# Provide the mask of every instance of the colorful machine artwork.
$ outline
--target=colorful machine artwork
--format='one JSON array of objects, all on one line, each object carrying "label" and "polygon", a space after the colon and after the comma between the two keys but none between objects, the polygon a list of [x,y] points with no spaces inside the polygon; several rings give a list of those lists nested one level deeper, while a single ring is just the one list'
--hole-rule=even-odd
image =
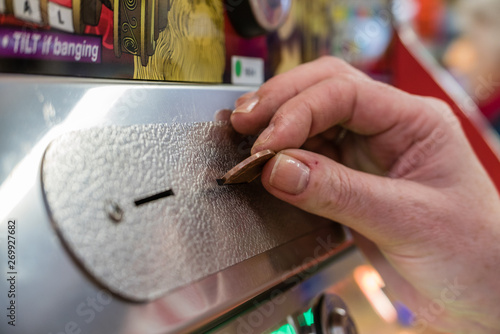
[{"label": "colorful machine artwork", "polygon": [[[247,71],[248,75],[263,73],[261,81],[323,55],[335,54],[338,47],[335,36],[338,24],[345,16],[342,11],[345,1],[333,0],[287,0],[281,1],[225,0],[0,0],[0,71],[74,76],[188,82],[229,83],[234,82],[235,63],[241,71],[241,60],[234,61],[233,57],[240,57],[248,63],[263,67]],[[281,4],[290,4],[289,13],[284,23],[276,30],[259,36],[243,37],[233,25],[228,17],[236,7],[250,2],[277,8]],[[261,62],[251,62],[256,59]]]}]

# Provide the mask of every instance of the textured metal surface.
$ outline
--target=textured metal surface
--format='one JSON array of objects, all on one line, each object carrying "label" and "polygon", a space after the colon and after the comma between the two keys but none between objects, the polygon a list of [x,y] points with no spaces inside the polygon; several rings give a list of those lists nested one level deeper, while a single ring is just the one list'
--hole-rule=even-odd
[{"label": "textured metal surface", "polygon": [[[5,321],[0,322],[0,333],[46,333],[79,332],[87,334],[117,333],[124,334],[192,333],[211,326],[220,319],[237,313],[240,305],[271,290],[286,279],[294,280],[294,275],[313,272],[316,260],[321,261],[338,253],[346,246],[339,226],[331,224],[206,277],[173,290],[160,298],[148,303],[134,303],[111,294],[112,300],[101,298],[109,292],[90,275],[85,275],[80,264],[64,245],[48,215],[41,184],[40,165],[47,145],[62,134],[97,127],[149,124],[199,123],[213,121],[215,110],[231,108],[238,97],[249,91],[251,87],[216,85],[178,85],[129,81],[117,81],[19,75],[0,75],[0,98],[2,104],[0,118],[0,240],[6,240],[7,219],[15,218],[19,222],[16,254],[21,266],[16,284],[16,303],[19,307],[19,320],[14,328]],[[331,283],[331,272],[327,279],[315,281],[315,290],[300,291],[301,298],[311,298]],[[298,307],[297,300],[291,298],[274,311],[273,316],[283,316]],[[9,282],[4,280],[0,282],[0,290],[8,292]],[[7,309],[9,298],[0,298],[0,308]],[[0,256],[7,259],[7,248],[0,247]],[[333,272],[340,274],[345,269],[333,267]],[[241,149],[250,149],[246,141]],[[87,303],[97,301],[95,308]],[[9,271],[4,261],[3,272]]]},{"label": "textured metal surface", "polygon": [[[241,311],[240,306],[245,303],[254,305],[253,299],[275,289],[284,281],[293,281],[315,271],[317,261],[329,259],[346,247],[343,230],[336,224],[318,224],[319,228],[303,236],[176,289],[153,301],[145,303],[135,303],[112,294],[83,270],[82,266],[63,243],[49,217],[41,186],[40,165],[48,144],[63,134],[92,128],[114,126],[124,127],[145,124],[199,123],[213,121],[215,110],[231,108],[238,97],[253,88],[249,87],[218,85],[174,85],[166,83],[156,83],[16,75],[0,75],[0,99],[3,103],[0,114],[0,240],[6,240],[7,219],[15,218],[19,223],[17,234],[19,242],[16,253],[20,266],[16,283],[16,303],[19,317],[14,328],[5,321],[0,322],[0,333],[60,333],[79,332],[87,334],[118,333],[123,334],[191,333],[204,331],[224,319]],[[302,305],[301,300],[309,300],[332,283],[332,278],[349,272],[334,261],[329,267],[329,273],[304,290],[291,289],[300,296],[300,300],[289,298],[274,311],[273,317],[284,317]],[[119,221],[123,221],[112,205],[103,208]],[[0,307],[6,309],[9,305],[9,298],[0,298]],[[0,290],[8,292],[9,282],[4,280],[0,282]],[[7,248],[0,247],[0,257],[7,258]],[[240,147],[249,151],[248,140]],[[9,271],[5,260],[2,267],[4,272]],[[232,256],[231,252],[223,252],[223,256]],[[254,333],[264,332],[255,328]],[[228,333],[236,332],[231,328]]]},{"label": "textured metal surface", "polygon": [[[149,300],[262,253],[330,223],[301,211],[268,195],[259,182],[246,185],[223,187],[217,185],[216,178],[247,156],[237,149],[243,140],[230,127],[221,123],[197,123],[189,124],[141,125],[127,127],[106,127],[69,133],[52,142],[46,152],[42,167],[43,188],[52,218],[67,246],[87,271],[103,285],[123,297],[137,301]],[[175,195],[138,206],[133,201],[163,191],[171,188]],[[124,214],[120,221],[111,219],[107,211],[110,201],[119,205]]]}]

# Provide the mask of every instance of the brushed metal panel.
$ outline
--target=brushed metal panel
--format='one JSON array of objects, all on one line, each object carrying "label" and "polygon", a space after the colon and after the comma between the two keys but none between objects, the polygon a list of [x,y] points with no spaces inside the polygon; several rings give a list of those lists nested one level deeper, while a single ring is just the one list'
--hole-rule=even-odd
[{"label": "brushed metal panel", "polygon": [[[44,156],[42,167],[42,182],[47,206],[56,227],[66,246],[85,269],[99,282],[112,291],[129,300],[144,301],[155,299],[173,290],[213,274],[332,223],[299,210],[269,195],[259,182],[246,185],[219,187],[215,180],[244,158],[247,152],[238,149],[243,140],[226,123],[161,124],[95,128],[65,134],[51,143]],[[171,188],[175,195],[138,206],[133,201]],[[118,222],[112,221],[106,211],[106,204],[110,201],[117,203],[123,211],[123,218]]]}]

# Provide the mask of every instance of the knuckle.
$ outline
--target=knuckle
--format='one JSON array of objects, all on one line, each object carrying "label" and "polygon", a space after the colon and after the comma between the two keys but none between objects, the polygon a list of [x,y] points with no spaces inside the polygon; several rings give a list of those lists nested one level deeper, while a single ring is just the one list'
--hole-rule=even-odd
[{"label": "knuckle", "polygon": [[323,55],[325,56],[321,56],[318,60],[320,63],[324,63],[329,66],[340,67],[350,67],[350,65],[345,61],[337,57],[329,55]]},{"label": "knuckle", "polygon": [[450,128],[454,125],[458,124],[459,121],[449,104],[442,100],[437,98],[431,97],[424,97],[424,99],[431,109],[430,111],[433,117],[438,117],[437,119],[438,123],[446,128]]},{"label": "knuckle", "polygon": [[[359,81],[356,76],[348,73],[343,73],[335,78],[330,79],[329,84],[325,86],[326,91],[325,92],[330,98],[329,100],[336,106],[335,110],[354,110],[356,105],[357,100],[358,88]],[[346,122],[350,119],[342,119],[338,121],[341,123]]]},{"label": "knuckle", "polygon": [[323,56],[323,57],[319,59],[320,64],[322,64],[325,68],[327,70],[333,75],[337,75],[341,73],[347,72],[352,70],[351,66],[348,63],[341,59],[331,56]]},{"label": "knuckle", "polygon": [[272,122],[274,125],[283,124],[286,120],[286,114],[283,112],[279,112],[275,114],[272,120]]},{"label": "knuckle", "polygon": [[318,59],[319,64],[323,65],[331,74],[336,76],[346,74],[358,78],[367,76],[364,73],[355,68],[350,64],[344,60],[340,58],[333,56],[329,55],[325,55]]},{"label": "knuckle", "polygon": [[435,109],[441,112],[448,112],[452,113],[451,106],[450,108],[449,104],[442,100],[434,97],[424,97],[431,106]]},{"label": "knuckle", "polygon": [[[338,94],[339,90],[340,92],[349,91],[353,90],[357,88],[356,83],[358,79],[355,74],[349,73],[339,73],[338,75],[333,78],[330,79],[330,85],[329,83],[328,87]],[[342,84],[340,87],[338,84],[340,81]]]},{"label": "knuckle", "polygon": [[300,100],[298,101],[297,105],[291,106],[295,109],[300,113],[303,114],[309,114],[314,110],[315,106],[315,101],[316,97],[314,93],[315,92],[308,92],[303,94],[300,96]]},{"label": "knuckle", "polygon": [[334,217],[344,212],[353,206],[353,198],[355,198],[353,191],[353,181],[348,173],[339,168],[330,169],[326,179],[328,180],[319,184],[320,189],[317,193],[318,195],[316,204],[318,209],[330,216]]},{"label": "knuckle", "polygon": [[258,94],[262,102],[263,101],[271,102],[279,98],[286,97],[290,98],[299,94],[300,92],[300,86],[298,82],[294,80],[290,80],[284,75],[279,75],[272,78],[266,82],[259,88],[259,92]]},{"label": "knuckle", "polygon": [[280,128],[287,129],[290,121],[289,116],[287,112],[283,110],[280,110],[280,111],[276,113],[271,121],[271,124],[273,124],[275,128]]},{"label": "knuckle", "polygon": [[342,88],[342,92],[349,92],[358,90],[358,86],[359,82],[365,80],[358,76],[354,73],[346,72],[342,73],[339,73],[336,77],[331,79],[333,83],[338,82],[342,82],[342,86],[339,87]]}]

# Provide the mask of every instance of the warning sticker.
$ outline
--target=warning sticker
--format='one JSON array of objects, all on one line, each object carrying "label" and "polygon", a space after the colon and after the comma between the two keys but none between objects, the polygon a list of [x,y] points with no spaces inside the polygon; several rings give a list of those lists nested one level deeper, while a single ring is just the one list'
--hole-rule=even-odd
[{"label": "warning sticker", "polygon": [[65,61],[89,63],[101,63],[101,38],[96,36],[78,35],[41,31],[29,31],[12,28],[0,28],[0,57],[37,59]]}]

